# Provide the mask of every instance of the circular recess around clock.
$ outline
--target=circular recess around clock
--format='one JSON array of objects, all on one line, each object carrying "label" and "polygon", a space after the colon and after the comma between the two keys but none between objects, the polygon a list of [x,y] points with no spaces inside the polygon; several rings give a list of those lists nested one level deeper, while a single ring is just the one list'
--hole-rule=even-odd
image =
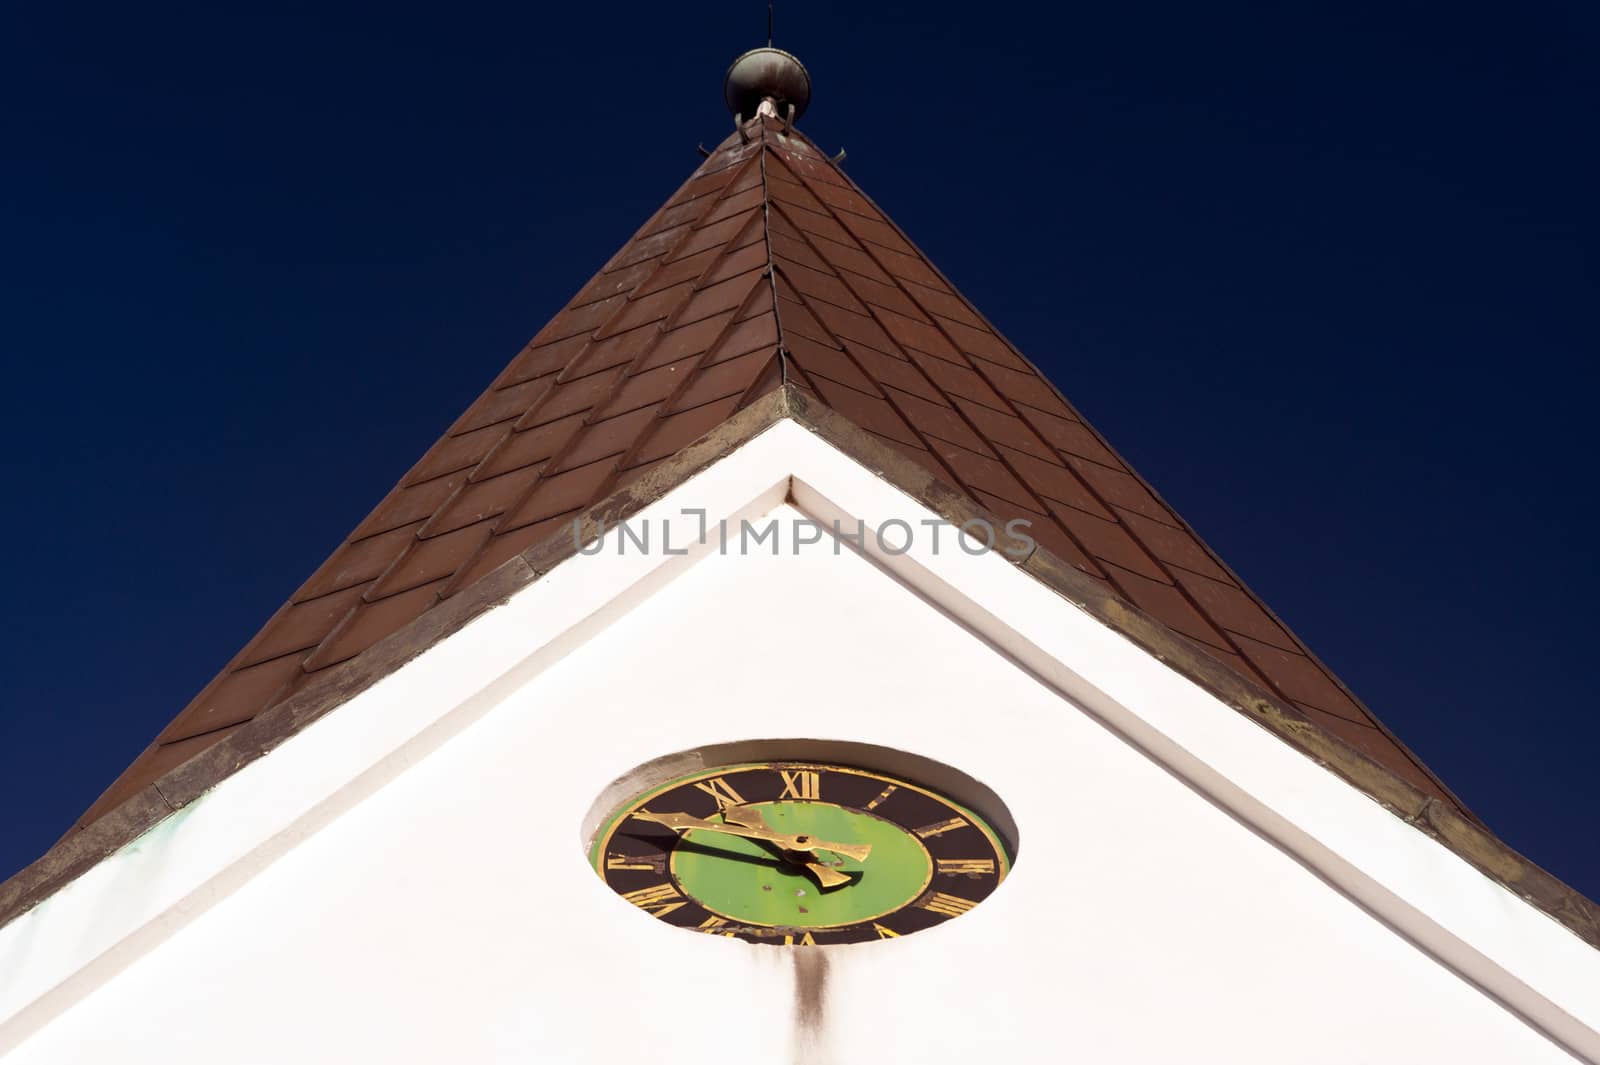
[{"label": "circular recess around clock", "polygon": [[607,885],[626,901],[663,922],[693,931],[769,944],[811,946],[894,938],[941,924],[970,910],[992,893],[1010,870],[1010,858],[998,834],[977,813],[926,787],[874,771],[827,763],[770,761],[728,765],[672,779],[636,795],[600,827],[591,851],[591,863]]}]

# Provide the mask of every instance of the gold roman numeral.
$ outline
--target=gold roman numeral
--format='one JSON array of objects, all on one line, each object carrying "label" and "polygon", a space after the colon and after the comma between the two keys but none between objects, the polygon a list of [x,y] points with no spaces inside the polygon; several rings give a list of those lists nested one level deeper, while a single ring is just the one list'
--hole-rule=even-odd
[{"label": "gold roman numeral", "polygon": [[919,905],[928,911],[950,917],[959,916],[967,912],[976,905],[975,901],[939,892],[935,892]]},{"label": "gold roman numeral", "polygon": [[744,805],[745,801],[723,778],[717,777],[707,781],[694,783],[694,787],[711,796],[716,802],[719,810],[734,806]]},{"label": "gold roman numeral", "polygon": [[802,934],[798,940],[791,934],[785,936],[785,945],[813,946],[817,945],[812,935],[809,931]]},{"label": "gold roman numeral", "polygon": [[936,859],[937,871],[940,875],[963,875],[971,877],[996,874],[996,862],[991,859]]},{"label": "gold roman numeral", "polygon": [[959,816],[946,821],[925,826],[913,830],[918,837],[924,839],[933,838],[948,832],[968,826],[968,822]]},{"label": "gold roman numeral", "polygon": [[716,916],[711,916],[697,926],[699,931],[731,938],[737,935],[732,931],[720,931],[721,926],[727,923],[726,919]]},{"label": "gold roman numeral", "polygon": [[666,856],[661,854],[646,856],[634,856],[617,853],[609,853],[606,859],[606,870],[611,871],[649,871],[665,873],[666,867]]},{"label": "gold roman numeral", "polygon": [[901,934],[896,932],[882,924],[874,923],[873,927],[877,934],[880,940],[890,938],[899,938]]},{"label": "gold roman numeral", "polygon": [[865,809],[870,810],[874,809],[885,801],[897,790],[897,786],[891,784],[886,787],[878,796],[865,805]]},{"label": "gold roman numeral", "polygon": [[784,788],[779,799],[820,800],[820,772],[805,770],[792,771],[778,770],[784,782]]},{"label": "gold roman numeral", "polygon": [[640,889],[621,895],[625,900],[659,918],[660,918],[688,904],[670,882],[654,886]]}]

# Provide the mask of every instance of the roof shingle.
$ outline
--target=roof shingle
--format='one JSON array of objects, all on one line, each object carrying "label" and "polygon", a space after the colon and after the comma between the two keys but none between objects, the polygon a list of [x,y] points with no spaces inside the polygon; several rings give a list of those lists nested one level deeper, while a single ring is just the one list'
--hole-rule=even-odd
[{"label": "roof shingle", "polygon": [[807,389],[856,425],[896,447],[1002,519],[1025,516],[1037,541],[1252,681],[1269,689],[1425,793],[1461,808],[1441,783],[1377,721],[1073,409],[1054,387],[971,306],[861,190],[802,135],[758,118],[727,140],[539,333],[289,601],[81,818],[87,825],[170,768],[306,685],[317,673],[358,654],[514,556],[558,532],[569,518],[784,382]]}]

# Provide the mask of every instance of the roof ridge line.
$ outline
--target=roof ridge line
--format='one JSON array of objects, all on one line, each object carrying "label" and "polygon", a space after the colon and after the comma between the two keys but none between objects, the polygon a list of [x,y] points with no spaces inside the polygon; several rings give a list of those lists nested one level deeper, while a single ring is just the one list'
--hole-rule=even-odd
[{"label": "roof ridge line", "polygon": [[785,339],[780,302],[776,285],[776,266],[771,237],[771,222],[772,200],[767,169],[767,157],[769,149],[767,142],[767,130],[763,121],[761,133],[761,140],[757,155],[761,176],[763,241],[766,254],[766,274],[772,303],[777,336],[777,352],[780,386],[789,383],[789,360]]},{"label": "roof ridge line", "polygon": [[[960,485],[960,480],[955,471],[929,442],[928,436],[906,414],[901,407],[885,390],[886,386],[875,378],[837,334],[811,309],[810,300],[785,274],[786,284],[794,294],[795,300],[830,337],[833,345],[850,364],[863,374],[877,391],[877,396],[892,409],[909,430],[922,444],[923,448],[951,481]],[[801,233],[800,240],[815,253],[815,247],[797,225],[796,230]],[[794,225],[780,203],[778,211],[790,225]],[[780,269],[775,262],[774,272]]]},{"label": "roof ridge line", "polygon": [[[884,392],[885,384],[873,378],[844,344],[840,343],[840,349],[848,360],[865,374],[880,391],[885,402],[889,404],[918,438],[923,440],[930,454],[958,485],[963,482],[955,471],[938,451],[928,443],[927,435],[919,429],[913,420],[906,416],[900,404],[896,403],[893,397]],[[1088,559],[1093,560],[1094,556],[1087,546],[1074,532],[1052,516],[1048,504],[1044,502],[1025,478],[1021,477],[1011,463],[996,448],[995,453],[996,459],[1023,487],[1039,506],[1041,513],[1058,528],[1069,541]],[[985,434],[959,406],[951,400],[950,396],[928,373],[926,369],[914,359],[907,359],[909,363],[920,377],[940,396],[944,398],[949,408],[974,435],[981,439],[986,439]],[[884,270],[885,275],[889,277],[895,286],[911,301],[914,306],[928,316],[935,329],[939,329],[938,322],[933,312],[919,302],[891,272]],[[812,237],[789,218],[781,203],[778,210],[800,234],[798,239],[815,254],[817,249]],[[941,328],[940,333],[966,361],[974,372],[979,374],[993,388],[993,383],[976,367],[970,365],[973,360],[962,352],[958,344]],[[861,250],[882,270],[884,264],[878,257],[873,255],[866,242],[856,238]],[[868,317],[882,327],[882,322],[873,312],[873,304],[858,297],[858,301],[866,308]],[[809,301],[805,294],[790,281],[790,286],[803,306],[809,307]],[[838,278],[838,268],[827,262],[819,253],[817,257],[834,271],[834,276]],[[796,172],[794,176],[802,182],[802,186],[809,190],[810,186],[801,175]],[[1083,479],[1067,465],[1066,470],[1081,483]],[[834,222],[839,222],[836,214],[830,208],[826,213]],[[818,318],[818,323],[832,335],[833,331]],[[828,207],[827,202],[818,199],[824,208]],[[1104,502],[1096,494],[1095,498],[1105,507]],[[834,172],[842,174],[837,168],[833,166]],[[961,445],[950,442],[952,446],[960,447]],[[898,343],[891,335],[890,340]],[[848,232],[848,228],[838,224]],[[835,335],[836,342],[840,339]],[[844,284],[844,279],[838,279]],[[997,388],[995,393],[1000,394]]]},{"label": "roof ridge line", "polygon": [[[1296,634],[1250,587],[1160,494],[1077,410],[1056,385],[967,298],[883,209],[840,168],[808,139],[801,135],[801,139],[816,152],[823,164],[876,212],[879,220],[890,228],[945,285],[949,290],[1015,357],[1019,358],[1065,407],[1076,415],[1078,421],[1143,487],[1233,582],[1236,588],[1254,602],[1285,634],[1295,645],[1300,654],[1349,699],[1366,718],[1367,725],[1394,744],[1413,765],[1448,797],[1467,818],[1481,825],[1482,821],[1439,776],[1428,767],[1312,650],[1307,642]],[[1062,458],[1062,452],[1036,428],[1032,419],[1017,409],[1017,404],[949,334],[940,324],[938,316],[923,304],[895,272],[887,269],[871,243],[852,233],[858,245],[891,280],[892,284],[931,319],[935,328],[953,345],[963,358],[1007,404],[1014,413],[1038,435],[1058,458]],[[1184,601],[1216,630],[1235,654],[1247,662],[1251,661],[1228,631],[1200,604],[1191,591],[1174,577],[1168,568],[1140,537],[1134,537],[1135,542],[1145,554],[1152,558]],[[843,225],[835,209],[826,199],[817,196],[814,187],[816,180],[795,167],[786,166],[798,182],[817,200],[830,219]],[[1067,468],[1085,487],[1091,496],[1112,514],[1116,512],[1102,494],[1068,463]],[[1268,674],[1258,669],[1266,683],[1284,700],[1294,701]],[[1082,543],[1062,523],[1056,522],[1074,543]],[[802,231],[805,244],[814,248],[809,236]],[[1085,550],[1085,556],[1093,559],[1095,555]],[[1331,716],[1341,716],[1333,711],[1326,710]],[[870,314],[873,305],[866,303]],[[1031,488],[1023,479],[1024,488]]]},{"label": "roof ridge line", "polygon": [[[948,343],[970,370],[979,375],[992,389],[996,383],[985,371],[981,361],[963,350],[958,339],[940,323],[939,316],[917,299],[902,280],[886,268],[882,257],[875,253],[872,242],[864,240],[852,233],[860,250],[890,278],[890,283],[928,317],[934,330]],[[1033,434],[1059,461],[1061,465],[1085,490],[1086,494],[1109,513],[1115,513],[1105,495],[1074,469],[1061,450],[1044,437],[1017,408],[1017,403],[999,390],[995,390],[1010,411],[1032,430]],[[1050,514],[1050,506],[1040,494],[1021,474],[1003,452],[999,441],[989,441],[998,462],[1018,481],[1055,525],[1090,559],[1099,561],[1081,538]],[[1164,577],[1170,585],[1199,616],[1206,617],[1205,612],[1193,593],[1174,577],[1166,565],[1141,541],[1135,540],[1137,547]],[[985,439],[985,432],[916,361],[911,363],[966,427],[981,439]],[[1242,649],[1223,626],[1217,624],[1212,626],[1226,644],[1226,649],[1244,658]],[[826,201],[817,198],[828,217],[849,232]],[[812,183],[802,174],[788,167],[802,185],[815,197]],[[870,302],[862,301],[869,317],[883,326],[883,322]],[[1290,698],[1287,693],[1265,678],[1272,689],[1284,699]],[[803,230],[801,239],[815,251],[815,246]],[[1106,571],[1107,579],[1117,584],[1114,573]],[[1003,341],[1014,353],[1020,355],[1008,341]],[[928,257],[919,252],[919,257],[926,261]],[[835,172],[845,176],[834,167]]]},{"label": "roof ridge line", "polygon": [[[1351,691],[1348,685],[1311,650],[1309,645],[1272,610],[1228,564],[1197,533],[1174,507],[1166,501],[1144,477],[1119,453],[1107,443],[1106,439],[1085,419],[1062,393],[1060,388],[1028,358],[1017,345],[1012,344],[977,307],[968,299],[962,293],[931,260],[910,238],[901,226],[868,195],[831,158],[827,158],[809,139],[805,138],[806,144],[815,150],[822,165],[844,183],[845,187],[859,197],[877,213],[877,217],[874,221],[882,222],[900,238],[920,262],[933,272],[934,277],[938,277],[953,296],[965,305],[966,309],[974,315],[1006,349],[1034,374],[1067,409],[1072,412],[1080,425],[1109,453],[1123,466],[1120,472],[1127,473],[1137,481],[1179,525],[1192,538],[1232,581],[1239,592],[1248,597],[1287,636],[1296,649],[1294,653],[1310,662],[1331,683],[1342,692],[1365,718],[1365,723],[1348,722],[1364,728],[1371,728],[1398,748],[1402,754],[1422,775],[1428,779],[1468,817],[1482,825],[1482,821],[1461,800],[1429,766],[1394,734],[1378,715]],[[1113,515],[1117,512],[1104,494],[1078,472],[1077,467],[1065,458],[1061,450],[1041,432],[1033,417],[1029,417],[1024,409],[1019,409],[1018,402],[987,373],[981,360],[974,360],[941,324],[938,314],[918,300],[917,296],[894,270],[886,269],[881,255],[874,252],[876,247],[872,241],[863,240],[849,225],[845,225],[830,201],[823,197],[816,196],[816,187],[819,183],[817,179],[804,173],[800,167],[790,165],[782,158],[778,161],[783,163],[795,179],[813,197],[830,220],[842,225],[843,229],[850,233],[863,253],[890,279],[890,283],[904,296],[933,321],[933,328],[938,330],[942,337],[952,344],[973,373],[978,373],[986,383],[1006,404],[1013,414],[1026,424],[1035,436],[1042,439],[1059,461],[1066,462],[1066,468],[1072,476],[1101,507]],[[1245,662],[1252,662],[1232,633],[1196,599],[1193,591],[1176,578],[1157,553],[1151,550],[1144,537],[1133,536],[1134,542],[1145,555],[1152,560],[1165,578],[1166,587],[1172,588],[1198,617],[1202,617],[1227,645],[1227,649]],[[1265,671],[1258,667],[1254,667],[1264,681],[1282,697],[1293,702],[1293,698]],[[785,205],[778,205],[787,221],[802,233],[802,239],[808,247],[816,251],[811,235],[793,222],[782,209]],[[1067,537],[1082,550],[1083,544],[1074,533],[1060,521],[1054,521],[1054,525],[1059,526]],[[971,430],[972,424],[959,406],[955,406],[955,410]],[[1034,490],[1026,478],[1017,478],[1030,494]],[[1009,462],[1005,462],[1005,456],[1000,454],[1003,464],[1015,476],[1016,472]],[[872,313],[873,307],[868,301],[860,301],[865,303],[871,316],[878,320]],[[945,391],[934,381],[934,387],[949,400]],[[979,432],[978,436],[988,443],[992,443],[985,433]],[[1085,558],[1095,559],[1093,552],[1083,551]],[[1343,716],[1333,710],[1322,710],[1332,716]],[[1107,579],[1115,578],[1107,571]],[[829,262],[830,269],[838,269]],[[826,262],[827,256],[819,256]],[[1118,523],[1123,520],[1117,519]]]}]

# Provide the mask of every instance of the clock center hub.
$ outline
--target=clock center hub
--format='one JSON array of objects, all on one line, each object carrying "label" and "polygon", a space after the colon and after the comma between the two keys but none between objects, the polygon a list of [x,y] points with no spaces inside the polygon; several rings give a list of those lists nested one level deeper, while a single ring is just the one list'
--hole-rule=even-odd
[{"label": "clock center hub", "polygon": [[[817,801],[776,801],[747,804],[742,811],[756,810],[773,831],[791,836],[800,847],[816,841],[869,845],[870,857],[862,860],[820,848],[814,851],[785,849],[754,839],[697,829],[687,831],[671,856],[671,871],[684,893],[712,913],[747,926],[825,928],[858,924],[893,912],[921,894],[933,877],[933,862],[924,844],[898,826],[872,814]],[[804,866],[815,861],[848,877],[847,882],[823,889]]]}]

